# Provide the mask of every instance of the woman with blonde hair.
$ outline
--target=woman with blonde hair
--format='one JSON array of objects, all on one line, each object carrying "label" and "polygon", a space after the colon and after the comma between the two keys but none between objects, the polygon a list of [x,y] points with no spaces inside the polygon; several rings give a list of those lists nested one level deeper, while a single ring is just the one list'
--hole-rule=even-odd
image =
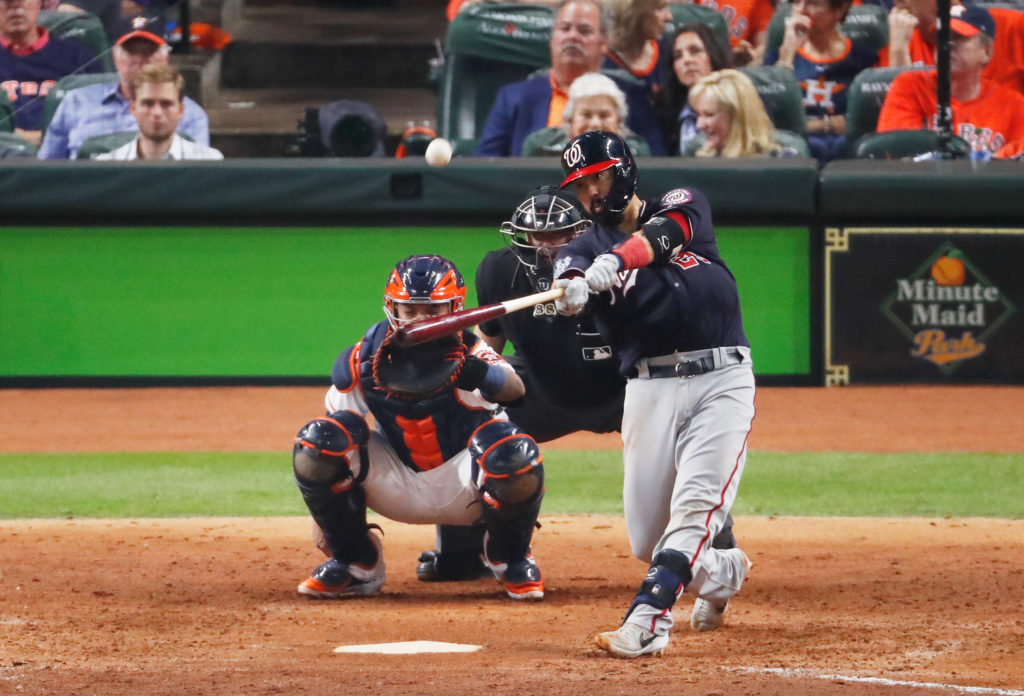
[{"label": "woman with blonde hair", "polygon": [[728,69],[715,72],[702,78],[690,89],[689,101],[697,116],[697,127],[705,136],[705,143],[695,154],[699,157],[748,157],[790,155],[796,152],[784,152],[776,141],[774,127],[752,82],[747,76],[735,69]]},{"label": "woman with blonde hair", "polygon": [[625,126],[628,115],[628,107],[625,94],[612,79],[603,74],[594,72],[582,75],[574,80],[570,88],[561,126],[549,127],[530,133],[523,142],[522,156],[539,156],[560,153],[569,140],[584,132],[593,131],[606,131],[618,134],[626,141],[635,156],[649,156],[651,152],[648,142]]},{"label": "woman with blonde hair", "polygon": [[659,46],[668,25],[673,19],[667,0],[604,0],[604,4],[611,26],[607,50],[601,66],[602,70],[615,69],[623,70],[645,83],[649,93],[655,94],[663,81],[664,62],[660,58]]}]

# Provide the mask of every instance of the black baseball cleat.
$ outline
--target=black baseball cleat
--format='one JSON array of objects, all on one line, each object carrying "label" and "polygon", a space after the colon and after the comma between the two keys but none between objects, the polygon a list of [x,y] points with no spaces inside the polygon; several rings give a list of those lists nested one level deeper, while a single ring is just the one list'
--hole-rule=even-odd
[{"label": "black baseball cleat", "polygon": [[418,580],[424,582],[442,582],[469,581],[491,576],[491,573],[481,560],[478,553],[468,552],[443,554],[435,550],[426,550],[420,554],[416,571]]}]

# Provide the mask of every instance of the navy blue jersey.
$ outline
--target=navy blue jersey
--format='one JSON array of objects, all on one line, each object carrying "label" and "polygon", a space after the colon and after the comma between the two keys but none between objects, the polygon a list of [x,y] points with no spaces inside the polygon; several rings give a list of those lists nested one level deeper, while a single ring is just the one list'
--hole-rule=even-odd
[{"label": "navy blue jersey", "polygon": [[[479,329],[487,336],[503,335],[513,345],[515,352],[528,366],[534,378],[530,388],[539,392],[546,400],[563,407],[594,406],[612,399],[620,399],[624,382],[618,372],[618,363],[608,342],[598,333],[592,317],[585,313],[571,317],[560,316],[551,302],[481,323]],[[477,305],[482,306],[525,296],[537,292],[521,264],[510,247],[488,252],[476,271]]]},{"label": "navy blue jersey", "polygon": [[[874,66],[878,60],[877,49],[859,42],[854,42],[846,38],[846,52],[840,57],[827,62],[818,62],[808,57],[801,48],[793,58],[793,72],[799,83],[804,96],[805,115],[812,118],[821,118],[826,115],[842,115],[846,113],[848,89],[856,75],[863,70]],[[774,65],[778,59],[778,50],[766,53],[764,60],[764,65]]]},{"label": "navy blue jersey", "polygon": [[42,120],[44,99],[58,79],[74,73],[95,73],[103,71],[101,65],[84,46],[70,41],[53,38],[44,29],[40,28],[40,37],[32,46],[14,51],[9,44],[0,45],[0,88],[5,91],[14,108],[14,125],[18,128],[28,130],[41,130]]},{"label": "navy blue jersey", "polygon": [[[414,471],[425,471],[439,466],[465,448],[471,435],[477,428],[495,417],[497,406],[454,387],[446,388],[439,393],[420,400],[406,399],[390,396],[376,385],[373,376],[373,358],[387,334],[390,325],[383,321],[369,328],[361,342],[349,347],[338,356],[332,370],[332,385],[341,394],[360,392],[368,410],[374,417],[390,444],[404,464]],[[461,335],[468,349],[481,359],[501,360],[471,332],[467,331]]]},{"label": "navy blue jersey", "polygon": [[[667,220],[680,221],[686,232],[686,242],[668,261],[656,261],[649,266],[620,272],[615,287],[593,296],[587,306],[594,313],[599,331],[607,338],[620,357],[620,374],[631,376],[638,358],[726,346],[750,346],[743,328],[736,281],[720,256],[714,234],[709,203],[699,191],[680,188],[668,192],[661,198],[644,202],[638,225]],[[601,254],[609,252],[630,237],[624,232],[596,223],[592,228],[573,240],[560,252],[555,265],[556,278],[579,275]]]}]

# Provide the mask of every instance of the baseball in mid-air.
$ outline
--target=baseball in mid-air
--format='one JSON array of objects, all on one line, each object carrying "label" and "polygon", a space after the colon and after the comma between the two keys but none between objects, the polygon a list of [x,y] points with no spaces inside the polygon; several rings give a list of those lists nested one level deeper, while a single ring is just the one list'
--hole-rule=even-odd
[{"label": "baseball in mid-air", "polygon": [[424,154],[425,159],[428,165],[435,167],[442,167],[448,164],[453,154],[453,148],[451,143],[447,140],[443,138],[436,138],[428,144]]}]

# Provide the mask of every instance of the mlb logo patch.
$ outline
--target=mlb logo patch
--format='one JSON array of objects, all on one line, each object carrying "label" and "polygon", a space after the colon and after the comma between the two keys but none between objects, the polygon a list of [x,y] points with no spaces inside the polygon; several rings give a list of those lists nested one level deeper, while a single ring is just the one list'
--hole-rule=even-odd
[{"label": "mlb logo patch", "polygon": [[662,199],[662,205],[666,207],[681,205],[689,202],[693,200],[693,195],[688,189],[682,188],[677,188],[665,194]]}]

